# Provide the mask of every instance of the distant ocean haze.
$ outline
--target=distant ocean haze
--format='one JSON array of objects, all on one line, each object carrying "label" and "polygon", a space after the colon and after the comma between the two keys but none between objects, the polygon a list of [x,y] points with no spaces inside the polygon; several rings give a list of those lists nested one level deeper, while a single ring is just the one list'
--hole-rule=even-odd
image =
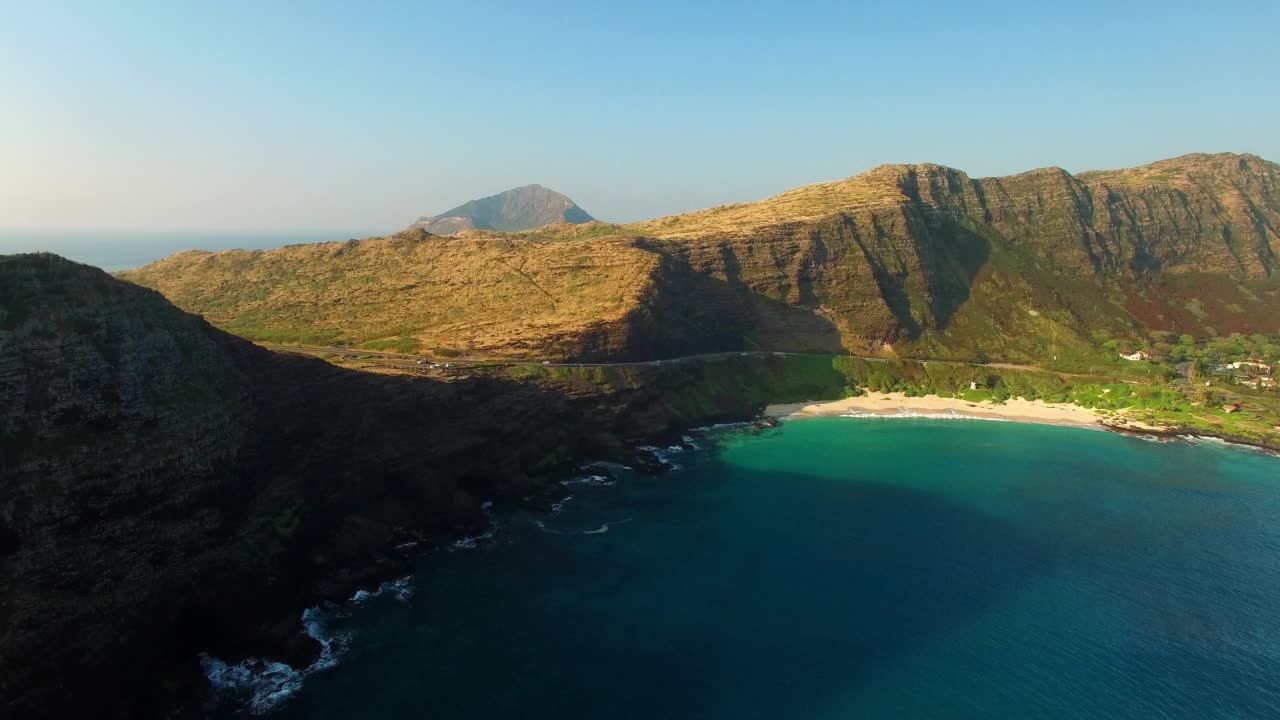
[{"label": "distant ocean haze", "polygon": [[0,229],[0,255],[37,252],[49,252],[111,272],[135,268],[183,250],[271,249],[293,244],[337,241],[381,235],[387,231],[311,230],[307,231],[215,232],[181,231],[170,232],[148,231],[63,231]]}]

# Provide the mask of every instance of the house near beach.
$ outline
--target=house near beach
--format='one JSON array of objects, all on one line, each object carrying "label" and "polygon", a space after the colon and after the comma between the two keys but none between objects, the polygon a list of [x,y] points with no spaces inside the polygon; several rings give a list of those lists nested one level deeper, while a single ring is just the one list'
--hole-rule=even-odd
[{"label": "house near beach", "polygon": [[1239,370],[1268,376],[1271,372],[1271,367],[1263,363],[1250,360],[1252,361],[1238,361],[1226,364],[1224,369]]}]

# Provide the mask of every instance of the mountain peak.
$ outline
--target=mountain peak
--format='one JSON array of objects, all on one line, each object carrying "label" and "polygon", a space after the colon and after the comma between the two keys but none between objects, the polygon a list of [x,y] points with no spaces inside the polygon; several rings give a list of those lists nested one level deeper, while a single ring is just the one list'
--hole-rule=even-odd
[{"label": "mountain peak", "polygon": [[588,223],[594,219],[570,198],[539,184],[528,184],[493,195],[468,202],[438,215],[419,217],[411,227],[424,229],[434,234],[448,235],[472,229],[506,231],[520,231],[555,223]]}]

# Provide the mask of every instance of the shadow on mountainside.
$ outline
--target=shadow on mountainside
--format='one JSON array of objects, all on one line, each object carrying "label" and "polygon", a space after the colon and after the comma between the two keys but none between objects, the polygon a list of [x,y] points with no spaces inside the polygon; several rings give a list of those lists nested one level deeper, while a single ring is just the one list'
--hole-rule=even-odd
[{"label": "shadow on mountainside", "polygon": [[917,213],[908,214],[912,247],[917,265],[906,264],[900,251],[886,252],[886,248],[893,249],[897,241],[879,222],[873,220],[869,237],[851,218],[842,216],[839,221],[845,226],[841,234],[856,242],[879,289],[881,297],[898,325],[898,339],[917,340],[928,329],[945,330],[956,313],[970,299],[973,283],[990,256],[990,239],[951,218]]},{"label": "shadow on mountainside", "polygon": [[[652,296],[635,315],[642,320],[659,317],[668,327],[665,337],[653,329],[638,337],[660,337],[687,350],[690,337],[701,343],[698,351],[750,349],[843,353],[884,342],[915,341],[930,330],[943,331],[971,297],[973,284],[992,255],[990,241],[984,233],[930,207],[927,213],[913,205],[904,205],[887,214],[836,214],[809,225],[782,225],[761,230],[750,236],[727,235],[686,241],[636,239],[636,245],[663,257]],[[698,257],[699,271],[690,266],[689,256]],[[741,265],[748,256],[752,264],[748,271]]]},{"label": "shadow on mountainside", "polygon": [[584,457],[611,458],[625,451],[615,432],[620,404],[604,394],[572,399],[559,388],[498,377],[472,377],[445,383],[422,378],[361,373],[311,358],[276,354],[225,333],[177,309],[157,293],[51,255],[0,257],[0,619],[0,708],[17,718],[165,716],[176,703],[195,715],[206,686],[196,656],[204,650],[229,659],[261,654],[305,666],[318,650],[300,631],[299,612],[321,599],[346,599],[358,588],[406,570],[409,558],[395,546],[481,530],[487,521],[482,502],[521,503],[555,485],[556,474]]},{"label": "shadow on mountainside", "polygon": [[989,239],[959,223],[948,220],[945,225],[944,247],[940,249],[934,248],[936,254],[931,254],[931,267],[927,270],[928,284],[931,290],[930,309],[934,317],[935,328],[945,331],[957,312],[971,297],[973,285],[979,274],[990,258],[991,251]]},{"label": "shadow on mountainside", "polygon": [[629,331],[628,342],[625,352],[628,359],[648,360],[711,352],[767,350],[842,354],[848,352],[834,323],[815,312],[815,308],[783,302],[754,291],[743,281],[737,259],[729,247],[721,250],[724,279],[694,270],[684,258],[659,242],[639,237],[635,244],[660,256],[649,292],[624,319]]}]

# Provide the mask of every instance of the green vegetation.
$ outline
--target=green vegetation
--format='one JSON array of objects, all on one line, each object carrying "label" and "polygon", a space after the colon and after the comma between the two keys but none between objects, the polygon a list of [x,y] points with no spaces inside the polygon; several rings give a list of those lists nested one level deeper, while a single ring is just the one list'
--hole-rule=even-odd
[{"label": "green vegetation", "polygon": [[1215,364],[1254,360],[1272,366],[1280,364],[1280,334],[1257,334],[1247,335],[1236,333],[1224,338],[1210,338],[1201,342],[1189,335],[1181,335],[1174,343],[1168,333],[1152,333],[1153,346],[1157,353],[1164,356],[1171,362],[1198,361]]},{"label": "green vegetation", "polygon": [[402,336],[400,337],[383,339],[366,342],[361,347],[371,350],[380,351],[390,351],[405,354],[413,354],[419,351],[421,343],[417,338]]},{"label": "green vegetation", "polygon": [[340,342],[341,334],[335,331],[282,330],[260,327],[243,323],[230,323],[222,326],[223,330],[247,339],[259,342],[288,345],[311,345],[326,346]]},{"label": "green vegetation", "polygon": [[715,416],[717,408],[837,399],[869,392],[901,392],[910,397],[930,395],[960,398],[970,402],[1004,402],[1012,398],[1076,404],[1129,420],[1280,447],[1280,393],[1251,391],[1246,388],[1205,388],[1179,379],[1142,382],[1107,374],[1084,376],[1032,369],[994,368],[954,363],[901,360],[869,360],[844,356],[755,356],[665,365],[657,369],[640,366],[614,367],[512,367],[501,370],[510,377],[560,385],[576,393],[600,393],[659,388],[664,392],[660,407],[672,419]]}]

